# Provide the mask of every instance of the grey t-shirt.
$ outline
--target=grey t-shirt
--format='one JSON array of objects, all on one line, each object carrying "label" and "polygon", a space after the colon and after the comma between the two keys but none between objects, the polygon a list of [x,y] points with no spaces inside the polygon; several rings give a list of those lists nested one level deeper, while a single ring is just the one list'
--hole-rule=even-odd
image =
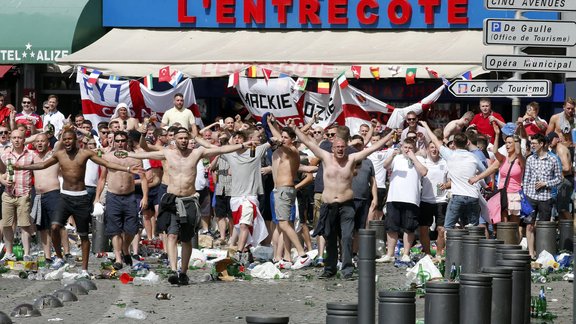
[{"label": "grey t-shirt", "polygon": [[354,194],[354,199],[367,200],[371,198],[371,186],[372,184],[371,179],[375,176],[375,172],[373,164],[369,159],[363,159],[361,165],[357,171],[357,173],[352,182],[352,187]]},{"label": "grey t-shirt", "polygon": [[234,152],[221,155],[220,157],[228,162],[230,166],[229,169],[232,177],[231,186],[228,194],[233,197],[242,196],[246,196],[264,194],[261,172],[261,159],[265,154],[270,145],[268,144],[264,144],[257,147],[256,150],[255,157],[250,157],[250,149],[241,154]]}]

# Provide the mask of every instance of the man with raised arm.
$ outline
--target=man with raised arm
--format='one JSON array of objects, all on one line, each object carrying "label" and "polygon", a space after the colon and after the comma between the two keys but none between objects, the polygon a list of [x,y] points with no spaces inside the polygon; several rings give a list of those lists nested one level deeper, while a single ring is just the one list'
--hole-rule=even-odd
[{"label": "man with raised arm", "polygon": [[[169,177],[167,192],[161,199],[160,210],[157,221],[157,226],[160,231],[166,231],[168,235],[167,251],[171,269],[173,272],[168,279],[171,284],[187,285],[189,281],[187,272],[192,251],[192,239],[197,232],[200,220],[198,198],[195,187],[196,173],[196,166],[202,158],[244,149],[255,144],[251,142],[208,149],[202,147],[193,149],[188,148],[190,134],[186,128],[178,128],[175,135],[175,148],[165,148],[161,151],[145,152],[128,152],[127,156],[139,159],[167,160],[168,166],[164,171]],[[179,238],[182,244],[182,260],[180,273],[177,273],[177,242]]]},{"label": "man with raised arm", "polygon": [[137,174],[141,169],[137,166],[124,166],[107,161],[99,157],[96,152],[85,149],[79,149],[77,145],[77,136],[74,130],[64,128],[61,139],[61,147],[49,158],[42,162],[26,165],[15,165],[14,169],[33,170],[42,170],[59,163],[63,182],[58,210],[52,221],[51,230],[52,240],[57,258],[62,259],[60,230],[65,224],[69,216],[73,215],[76,225],[78,234],[81,238],[82,260],[82,271],[81,276],[90,276],[87,271],[90,251],[90,242],[88,238],[89,225],[91,221],[92,202],[86,190],[84,181],[87,161],[90,160],[109,169]]},{"label": "man with raised arm", "polygon": [[347,143],[342,139],[337,137],[333,140],[332,153],[325,151],[319,147],[315,141],[300,131],[292,122],[291,126],[300,140],[321,160],[324,170],[323,174],[324,188],[322,195],[322,203],[320,214],[320,220],[315,232],[321,234],[326,240],[327,257],[325,261],[325,269],[319,278],[329,278],[335,275],[337,271],[338,251],[338,234],[336,229],[340,228],[342,240],[342,267],[341,271],[344,278],[351,278],[354,267],[352,261],[352,240],[354,228],[354,220],[355,216],[352,185],[353,175],[356,165],[369,155],[382,147],[391,137],[390,133],[368,148],[356,153],[346,154]]}]

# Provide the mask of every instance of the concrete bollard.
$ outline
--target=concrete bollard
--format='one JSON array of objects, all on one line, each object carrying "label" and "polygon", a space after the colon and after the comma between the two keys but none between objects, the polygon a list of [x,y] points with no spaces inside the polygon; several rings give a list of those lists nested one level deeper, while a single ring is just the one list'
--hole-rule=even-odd
[{"label": "concrete bollard", "polygon": [[460,275],[460,323],[475,324],[490,324],[491,318],[492,278],[491,276],[485,274],[469,273]]},{"label": "concrete bollard", "polygon": [[358,324],[358,305],[350,303],[327,303],[327,307],[326,312],[327,313],[326,320],[326,324]]},{"label": "concrete bollard", "polygon": [[538,255],[545,250],[553,255],[557,255],[557,226],[556,222],[548,221],[537,221],[535,227],[535,246],[537,255]]},{"label": "concrete bollard", "polygon": [[530,303],[526,306],[526,296],[528,296],[528,302],[531,292],[529,283],[530,281],[530,269],[529,265],[522,261],[510,260],[502,260],[497,262],[498,266],[512,269],[512,297],[510,300],[512,306],[511,311],[511,324],[526,324],[530,322]]},{"label": "concrete bollard", "polygon": [[570,251],[573,246],[573,239],[574,233],[573,224],[573,220],[560,220],[558,224],[559,232],[559,239],[558,250],[566,250]]},{"label": "concrete bollard", "polygon": [[[454,263],[457,267],[461,265],[462,249],[462,237],[467,234],[467,231],[462,229],[448,229],[446,232],[446,254],[445,263],[446,269],[450,269],[451,265]],[[449,279],[450,271],[445,271],[445,278]]]},{"label": "concrete bollard", "polygon": [[502,240],[507,244],[519,244],[520,240],[519,235],[519,227],[517,223],[511,222],[501,222],[496,225],[497,231],[497,239]]},{"label": "concrete bollard", "polygon": [[501,240],[485,239],[480,239],[478,247],[479,261],[479,269],[486,267],[491,267],[496,266],[496,249],[497,245],[503,244],[505,242]]},{"label": "concrete bollard", "polygon": [[415,302],[415,291],[396,291],[384,290],[379,292],[378,323],[379,324],[393,323],[396,324],[414,324],[416,319],[415,318],[416,307]]},{"label": "concrete bollard", "polygon": [[475,273],[479,272],[479,247],[479,240],[484,236],[474,235],[467,235],[462,237],[462,266],[461,273]]},{"label": "concrete bollard", "polygon": [[289,322],[289,317],[276,316],[266,315],[249,315],[251,316],[246,316],[246,323],[249,324],[288,324]]},{"label": "concrete bollard", "polygon": [[489,274],[492,278],[492,301],[491,324],[507,324],[511,323],[511,309],[512,287],[512,269],[504,267],[486,267],[482,269],[482,273]]},{"label": "concrete bollard", "polygon": [[451,282],[431,281],[426,284],[425,307],[425,324],[460,324],[459,301],[459,283]]},{"label": "concrete bollard", "polygon": [[376,231],[369,229],[360,229],[358,234],[359,242],[358,267],[359,280],[358,285],[358,321],[361,323],[375,323],[375,278],[376,274],[375,261],[376,250],[375,246],[376,236]]}]

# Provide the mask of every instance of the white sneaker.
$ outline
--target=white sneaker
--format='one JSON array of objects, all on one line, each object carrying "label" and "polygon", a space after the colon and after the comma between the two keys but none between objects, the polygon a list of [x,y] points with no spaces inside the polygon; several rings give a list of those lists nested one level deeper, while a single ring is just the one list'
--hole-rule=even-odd
[{"label": "white sneaker", "polygon": [[389,263],[394,261],[394,257],[392,256],[385,255],[380,258],[376,259],[375,262],[380,263]]},{"label": "white sneaker", "polygon": [[411,262],[411,259],[409,255],[404,254],[401,259],[402,262]]},{"label": "white sneaker", "polygon": [[293,266],[292,264],[292,269],[302,269],[302,268],[310,266],[312,262],[312,259],[307,255],[304,257],[298,256],[294,261]]},{"label": "white sneaker", "polygon": [[78,278],[84,278],[91,279],[91,276],[87,270],[83,270],[79,273]]},{"label": "white sneaker", "polygon": [[17,261],[17,259],[14,253],[10,253],[12,254],[6,254],[0,261],[0,262],[4,262],[4,263],[8,261]]},{"label": "white sneaker", "polygon": [[290,270],[292,267],[292,263],[283,259],[281,259],[281,260],[275,263],[276,268],[277,268],[281,270]]}]

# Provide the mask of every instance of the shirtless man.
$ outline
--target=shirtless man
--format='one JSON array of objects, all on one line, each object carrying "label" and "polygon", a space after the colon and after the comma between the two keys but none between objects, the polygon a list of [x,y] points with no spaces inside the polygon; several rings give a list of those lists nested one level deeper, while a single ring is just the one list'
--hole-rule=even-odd
[{"label": "shirtless man", "polygon": [[559,137],[556,132],[552,132],[547,135],[550,150],[557,155],[560,160],[563,177],[561,183],[557,186],[556,207],[561,219],[572,219],[572,215],[569,207],[574,187],[574,174],[572,170],[572,166],[570,152],[566,146],[559,143]]},{"label": "shirtless man", "polygon": [[[58,209],[58,204],[60,196],[60,183],[58,179],[60,168],[57,162],[56,164],[45,169],[32,171],[36,180],[34,184],[35,192],[35,198],[31,213],[36,222],[38,231],[39,229],[42,246],[47,260],[51,258],[50,233],[50,229],[52,221]],[[48,137],[45,133],[39,133],[35,138],[36,155],[33,162],[38,163],[50,158],[55,153],[50,149]],[[61,235],[65,253],[68,249],[67,229],[61,227]],[[58,268],[62,265],[54,264],[54,268]]]},{"label": "shirtless man", "polygon": [[138,128],[139,124],[138,120],[130,116],[128,105],[124,103],[119,103],[117,106],[111,119],[111,121],[118,121],[120,126],[120,130],[127,131],[132,130]]},{"label": "shirtless man", "polygon": [[352,239],[354,228],[354,218],[355,214],[354,207],[352,185],[353,175],[356,165],[372,153],[384,146],[392,137],[391,132],[368,148],[353,154],[346,154],[347,142],[337,137],[333,140],[332,153],[325,151],[318,146],[315,141],[303,133],[292,124],[293,129],[298,137],[322,162],[324,171],[323,173],[324,189],[322,196],[321,214],[317,230],[326,240],[327,256],[324,271],[319,278],[331,278],[337,273],[338,249],[338,233],[333,229],[338,227],[338,222],[340,223],[342,242],[342,278],[351,279],[354,267],[352,261]]},{"label": "shirtless man", "polygon": [[[159,230],[165,230],[168,235],[167,251],[171,269],[173,272],[167,280],[172,284],[188,285],[189,281],[187,272],[192,251],[192,239],[198,230],[200,215],[196,215],[198,203],[195,186],[196,174],[196,166],[202,158],[235,151],[255,144],[249,142],[244,144],[230,145],[218,148],[206,149],[202,147],[195,149],[188,149],[189,136],[188,129],[180,128],[176,131],[175,138],[176,142],[175,149],[165,147],[162,151],[142,152],[138,153],[128,152],[128,158],[165,160],[169,163],[163,172],[169,177],[167,192],[162,198],[157,222]],[[177,273],[177,242],[179,238],[182,244],[182,260],[180,273]]]},{"label": "shirtless man", "polygon": [[296,136],[293,130],[287,126],[280,131],[275,127],[274,123],[268,120],[268,125],[271,125],[270,129],[275,137],[280,139],[280,145],[274,152],[272,156],[272,171],[275,187],[273,191],[274,195],[274,209],[276,217],[278,221],[278,227],[280,234],[283,234],[284,244],[285,247],[290,247],[290,242],[297,249],[298,256],[291,266],[292,269],[299,269],[311,265],[312,259],[306,254],[290,219],[292,209],[295,205],[296,196],[295,181],[300,163],[300,158],[299,153],[293,142]]},{"label": "shirtless man", "polygon": [[450,121],[444,128],[443,133],[443,137],[447,142],[451,135],[455,135],[463,132],[469,126],[470,122],[474,117],[474,113],[471,111],[467,111],[461,118]]},{"label": "shirtless man", "polygon": [[92,202],[86,190],[84,182],[87,161],[90,160],[109,169],[137,174],[141,169],[137,166],[129,167],[106,161],[98,156],[96,152],[85,149],[79,149],[77,145],[77,135],[73,129],[64,129],[61,140],[62,148],[58,150],[49,158],[41,162],[28,165],[17,165],[14,169],[35,170],[42,170],[59,163],[63,181],[58,211],[52,220],[51,230],[52,240],[56,255],[54,263],[59,262],[63,259],[61,248],[61,236],[60,231],[68,219],[69,215],[73,215],[76,225],[78,234],[81,238],[82,260],[82,276],[89,277],[88,266],[90,251],[90,242],[88,238],[89,225],[91,221]]},{"label": "shirtless man", "polygon": [[572,98],[567,98],[564,103],[563,107],[564,111],[560,113],[556,114],[551,117],[550,122],[546,131],[546,135],[552,132],[556,132],[560,138],[560,142],[568,147],[572,147],[572,139],[571,134],[572,130],[576,128],[576,123],[574,119],[575,113],[576,101]]},{"label": "shirtless man", "polygon": [[[95,201],[99,201],[105,185],[107,184],[105,218],[106,234],[111,237],[115,258],[114,269],[119,271],[122,267],[122,263],[132,267],[132,258],[129,252],[129,248],[133,238],[138,233],[139,229],[138,209],[143,210],[147,208],[148,202],[148,181],[141,181],[143,196],[139,207],[135,193],[135,180],[133,175],[124,172],[110,171],[102,167],[96,192]],[[128,134],[122,130],[114,134],[114,149],[104,155],[103,158],[108,161],[127,167],[134,165],[142,166],[142,162],[133,158],[121,159],[113,154],[118,151],[127,149]],[[143,172],[140,177],[145,178]]]}]

